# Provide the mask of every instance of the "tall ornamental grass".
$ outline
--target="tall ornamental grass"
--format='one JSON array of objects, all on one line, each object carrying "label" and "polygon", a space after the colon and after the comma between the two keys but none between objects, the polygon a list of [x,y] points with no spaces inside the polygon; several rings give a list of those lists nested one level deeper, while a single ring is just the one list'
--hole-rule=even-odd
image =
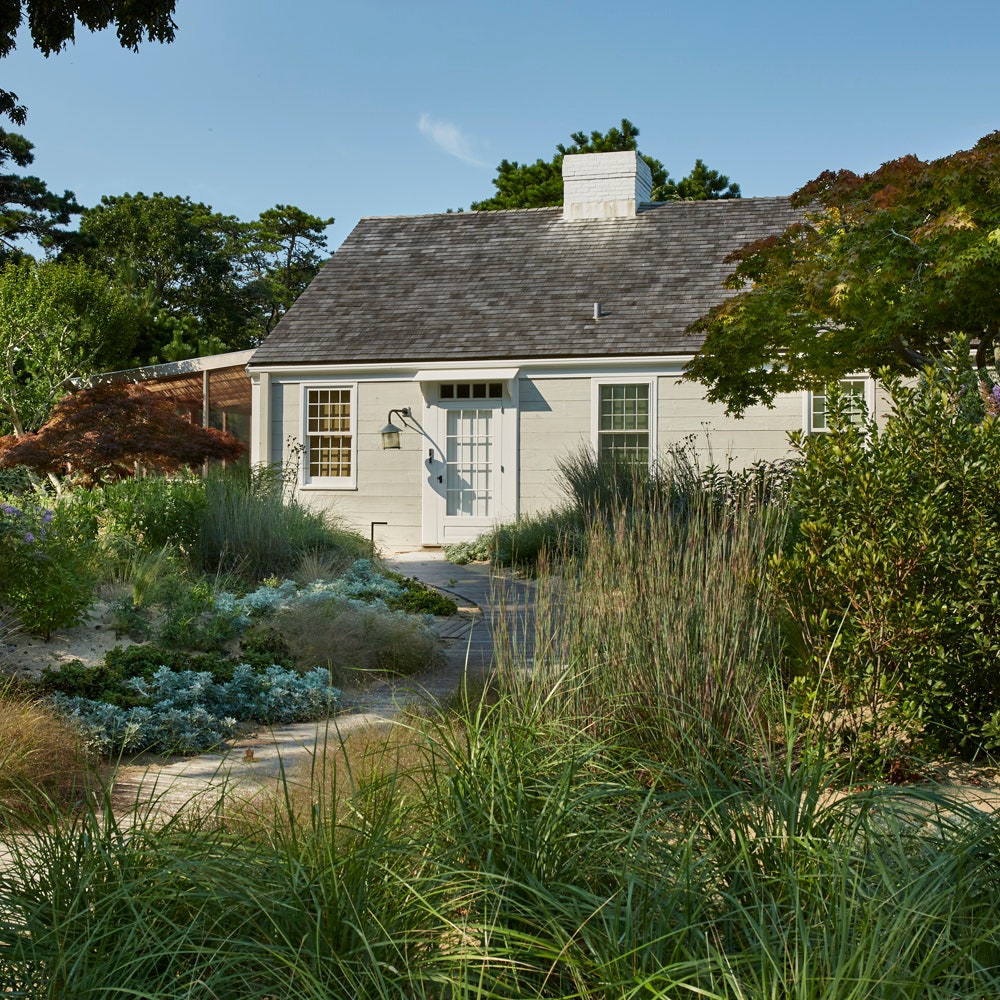
[{"label": "tall ornamental grass", "polygon": [[69,807],[86,796],[96,783],[95,761],[86,752],[81,738],[72,726],[49,706],[30,699],[19,692],[13,682],[0,682],[0,817],[17,822],[28,821],[34,814],[37,800],[46,799],[59,808]]},{"label": "tall ornamental grass", "polygon": [[842,777],[821,746],[807,743],[792,718],[768,753],[735,751],[725,768],[686,744],[686,759],[667,766],[633,749],[521,713],[522,706],[504,699],[456,727],[442,721],[413,737],[421,753],[393,754],[395,770],[369,770],[338,798],[324,794],[320,765],[314,765],[308,806],[294,805],[298,776],[289,776],[276,798],[253,814],[205,804],[158,825],[154,810],[139,808],[118,819],[110,809],[42,817],[33,836],[6,835],[0,875],[0,989],[14,997],[281,998],[621,998],[672,997],[861,1000],[986,997],[1000,992],[1000,936],[993,908],[1000,881],[997,818],[951,801],[938,789],[841,789]]},{"label": "tall ornamental grass", "polygon": [[208,477],[205,481],[205,507],[191,555],[197,570],[213,573],[235,573],[255,582],[269,576],[291,576],[304,556],[319,553],[338,561],[340,570],[348,568],[354,560],[369,555],[369,547],[361,536],[338,527],[329,516],[308,509],[287,497],[282,476],[274,470],[264,469],[249,470],[238,467]]},{"label": "tall ornamental grass", "polygon": [[641,514],[623,508],[591,521],[581,553],[552,564],[536,585],[533,620],[525,619],[527,636],[506,617],[500,619],[499,680],[516,701],[599,736],[623,735],[643,746],[671,755],[682,737],[697,733],[702,747],[715,740],[725,753],[732,744],[749,745],[768,724],[778,689],[771,596],[765,580],[768,556],[780,542],[784,524],[780,511],[717,502],[706,489],[688,489],[680,502],[669,498],[652,504]]}]

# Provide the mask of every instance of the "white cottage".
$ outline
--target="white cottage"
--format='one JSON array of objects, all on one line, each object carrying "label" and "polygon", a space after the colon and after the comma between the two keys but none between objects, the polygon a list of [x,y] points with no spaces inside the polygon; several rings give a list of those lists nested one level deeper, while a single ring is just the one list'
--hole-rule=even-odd
[{"label": "white cottage", "polygon": [[[779,232],[801,217],[784,197],[651,204],[649,168],[635,152],[569,155],[564,160],[565,205],[561,208],[363,219],[250,360],[253,397],[252,461],[297,463],[300,498],[313,507],[329,509],[388,549],[436,546],[474,537],[493,524],[548,509],[560,499],[556,460],[585,446],[651,461],[663,449],[692,435],[717,460],[741,464],[788,454],[787,432],[822,420],[822,400],[807,393],[786,396],[735,421],[707,401],[698,385],[677,380],[700,344],[686,328],[723,297],[727,255],[748,241]],[[398,447],[383,448],[383,431],[399,428]],[[858,385],[874,402],[870,385]]]}]

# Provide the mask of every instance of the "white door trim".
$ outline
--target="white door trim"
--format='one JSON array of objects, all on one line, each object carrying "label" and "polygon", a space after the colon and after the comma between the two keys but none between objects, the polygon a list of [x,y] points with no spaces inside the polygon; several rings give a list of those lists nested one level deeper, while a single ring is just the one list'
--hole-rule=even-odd
[{"label": "white door trim", "polygon": [[[495,524],[516,519],[518,510],[518,451],[519,433],[517,380],[514,379],[510,396],[505,391],[503,399],[493,400],[483,399],[439,400],[435,385],[426,385],[424,392],[423,424],[427,431],[428,445],[423,465],[422,512],[421,540],[424,545],[433,546],[474,539]],[[469,531],[462,532],[458,519],[446,519],[446,495],[444,478],[446,474],[447,413],[450,409],[494,409],[494,514],[488,519],[468,518]]]}]

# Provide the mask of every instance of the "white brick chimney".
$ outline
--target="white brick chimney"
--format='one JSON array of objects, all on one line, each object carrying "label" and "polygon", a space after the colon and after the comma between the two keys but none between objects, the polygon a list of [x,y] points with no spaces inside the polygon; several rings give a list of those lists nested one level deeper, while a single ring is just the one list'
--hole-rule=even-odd
[{"label": "white brick chimney", "polygon": [[636,216],[637,204],[650,201],[652,184],[650,168],[636,151],[565,155],[563,159],[562,172],[564,187],[564,220],[606,219]]}]

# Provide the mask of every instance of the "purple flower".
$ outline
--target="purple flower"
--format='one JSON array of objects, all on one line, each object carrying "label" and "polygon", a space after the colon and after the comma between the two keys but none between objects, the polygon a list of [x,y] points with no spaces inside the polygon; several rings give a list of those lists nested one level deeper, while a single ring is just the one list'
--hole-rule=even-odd
[{"label": "purple flower", "polygon": [[18,517],[23,516],[21,511],[16,507],[6,504],[0,504],[0,508],[6,515]]},{"label": "purple flower", "polygon": [[24,542],[27,544],[33,543],[35,541],[35,537],[31,532],[26,532],[23,537],[24,537]]},{"label": "purple flower", "polygon": [[40,522],[44,525],[51,523],[53,519],[53,512],[50,510],[46,510],[43,514]]}]

